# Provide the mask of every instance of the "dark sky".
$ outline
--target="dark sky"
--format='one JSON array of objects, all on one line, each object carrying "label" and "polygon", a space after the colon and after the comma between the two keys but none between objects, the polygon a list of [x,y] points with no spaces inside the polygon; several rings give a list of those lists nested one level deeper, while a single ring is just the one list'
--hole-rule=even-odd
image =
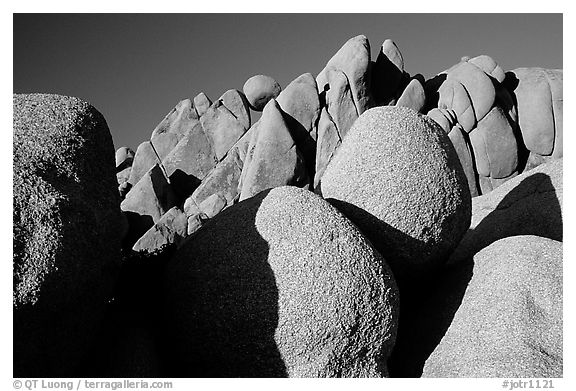
[{"label": "dark sky", "polygon": [[76,96],[87,100],[103,113],[111,130],[116,148],[125,145],[136,149],[139,143],[149,138],[152,130],[181,99],[193,97],[202,90],[213,100],[230,88],[241,89],[246,79],[256,74],[268,74],[284,86],[306,71],[316,75],[347,39],[360,34],[366,35],[370,41],[374,60],[382,42],[389,37],[399,46],[404,58],[406,69],[410,74],[422,73],[427,79],[459,61],[462,56],[490,55],[506,70],[527,66],[562,68],[562,14],[141,14],[52,14],[46,15],[14,14],[14,93],[43,92]]}]

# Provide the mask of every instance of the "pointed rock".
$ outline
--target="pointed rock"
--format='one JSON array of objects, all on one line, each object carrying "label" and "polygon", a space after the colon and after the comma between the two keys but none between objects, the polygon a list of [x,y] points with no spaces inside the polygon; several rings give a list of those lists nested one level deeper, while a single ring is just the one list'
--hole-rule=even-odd
[{"label": "pointed rock", "polygon": [[176,106],[157,126],[152,133],[151,138],[151,142],[158,155],[160,160],[164,159],[177,144],[181,138],[195,126],[198,122],[198,118],[190,99],[186,99],[179,102]]},{"label": "pointed rock", "polygon": [[330,161],[341,143],[341,139],[336,128],[336,127],[325,108],[323,108],[321,112],[318,128],[317,153],[316,156],[316,165],[314,181],[314,189],[319,190],[321,179]]},{"label": "pointed rock", "polygon": [[128,182],[133,186],[141,179],[143,175],[147,172],[156,164],[160,163],[157,155],[149,141],[145,141],[138,146],[133,162],[129,180]]},{"label": "pointed rock", "polygon": [[136,242],[132,248],[133,251],[151,254],[158,253],[170,245],[178,245],[187,235],[187,217],[178,207],[174,207],[169,210]]},{"label": "pointed rock", "polygon": [[185,199],[197,188],[200,183],[216,165],[218,161],[200,123],[196,123],[198,124],[182,138],[178,144],[164,160],[163,165],[170,180],[181,199]]},{"label": "pointed rock", "polygon": [[260,121],[258,134],[252,158],[244,178],[240,195],[240,201],[251,197],[264,190],[285,185],[303,186],[307,183],[308,179],[303,159],[297,150],[296,144],[276,100],[271,100],[265,107]]},{"label": "pointed rock", "polygon": [[330,87],[326,94],[326,101],[327,109],[338,130],[340,138],[343,139],[350,128],[358,117],[358,114],[352,97],[349,83],[347,77],[342,71],[334,70],[328,70],[328,79]]},{"label": "pointed rock", "polygon": [[152,222],[157,222],[165,212],[175,205],[175,198],[172,189],[159,165],[155,164],[136,184],[129,192],[121,204],[121,210],[134,213],[142,217],[142,219],[147,221],[148,228],[152,226]]},{"label": "pointed rock", "polygon": [[198,117],[200,117],[204,115],[204,114],[212,104],[211,100],[202,92],[201,92],[194,98],[193,103],[196,112]]},{"label": "pointed rock", "polygon": [[320,101],[317,88],[316,81],[310,73],[305,73],[294,80],[278,95],[277,102],[281,108],[289,124],[292,135],[307,162],[313,166],[315,156],[317,133],[316,126],[320,113]]},{"label": "pointed rock", "polygon": [[190,197],[190,201],[186,202],[192,202],[198,206],[207,198],[214,194],[219,194],[227,201],[227,205],[231,205],[238,199],[239,193],[238,187],[243,164],[239,154],[239,148],[233,147],[226,157],[220,162],[202,182],[198,188],[193,193]]},{"label": "pointed rock", "polygon": [[398,106],[402,106],[410,108],[418,112],[422,112],[426,102],[426,97],[423,85],[417,78],[413,78],[404,90],[401,95],[396,104]]},{"label": "pointed rock", "polygon": [[221,161],[226,155],[229,150],[244,133],[247,129],[223,103],[220,99],[212,104],[200,120],[205,133],[212,146],[218,161]]},{"label": "pointed rock", "polygon": [[398,91],[400,87],[404,71],[404,61],[401,52],[392,40],[388,39],[383,42],[372,70],[372,89],[374,98],[378,105],[386,105],[398,95]]},{"label": "pointed rock", "polygon": [[318,75],[316,79],[319,91],[323,91],[325,86],[328,82],[328,70],[333,69],[340,70],[345,73],[350,83],[353,99],[359,115],[369,108],[373,105],[370,93],[370,47],[368,39],[363,35],[359,35],[348,40],[332,58],[328,62],[325,67]]},{"label": "pointed rock", "polygon": [[230,89],[223,94],[220,99],[224,105],[235,117],[246,130],[250,128],[251,123],[249,105],[248,101],[242,92],[234,89]]}]

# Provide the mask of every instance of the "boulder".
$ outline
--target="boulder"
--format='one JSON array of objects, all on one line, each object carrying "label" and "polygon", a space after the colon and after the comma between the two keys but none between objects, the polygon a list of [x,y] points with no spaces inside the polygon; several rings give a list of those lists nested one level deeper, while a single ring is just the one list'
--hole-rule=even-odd
[{"label": "boulder", "polygon": [[220,98],[223,104],[234,116],[246,130],[250,128],[251,124],[249,105],[248,101],[244,94],[239,91],[234,89],[230,89],[223,94]]},{"label": "boulder", "polygon": [[127,167],[131,166],[134,158],[134,152],[128,147],[120,147],[116,152],[115,156],[115,160],[117,172],[126,168]]},{"label": "boulder", "polygon": [[516,138],[511,125],[508,121],[505,112],[499,107],[495,105],[483,119],[479,121],[477,127],[469,134],[470,140],[474,153],[477,171],[479,175],[495,178],[503,178],[508,176],[515,171],[518,165],[518,148]]},{"label": "boulder", "polygon": [[448,113],[449,110],[441,108],[435,108],[431,110],[425,115],[433,119],[448,135],[456,123]]},{"label": "boulder", "polygon": [[186,99],[179,102],[166,116],[157,126],[152,133],[150,140],[157,154],[160,161],[162,161],[178,143],[198,122],[198,117],[190,99]]},{"label": "boulder", "polygon": [[299,152],[278,103],[273,98],[266,106],[261,117],[253,154],[249,164],[245,166],[246,172],[243,179],[240,195],[240,201],[249,198],[266,189],[285,185],[306,186],[309,182],[303,158]]},{"label": "boulder", "polygon": [[461,164],[467,179],[469,190],[472,197],[475,197],[479,195],[477,190],[475,166],[471,147],[466,137],[466,133],[459,124],[458,126],[454,126],[448,135],[456,151]]},{"label": "boulder", "polygon": [[376,60],[372,68],[371,88],[375,100],[378,105],[389,105],[399,94],[404,73],[404,61],[401,52],[392,40],[388,39],[383,42]]},{"label": "boulder", "polygon": [[278,96],[277,101],[285,115],[285,117],[290,126],[293,138],[304,155],[307,163],[313,168],[316,147],[317,131],[316,125],[320,114],[321,107],[316,82],[313,76],[309,73],[305,73],[300,76],[287,85]]},{"label": "boulder", "polygon": [[370,47],[368,39],[363,35],[359,35],[348,40],[332,58],[328,62],[325,67],[318,75],[316,79],[319,92],[323,91],[326,84],[328,84],[328,71],[331,69],[339,70],[346,74],[349,82],[355,106],[359,115],[369,108],[373,105],[370,93]]},{"label": "boulder", "polygon": [[196,123],[198,124],[184,136],[177,145],[164,160],[162,163],[169,178],[171,183],[181,199],[185,199],[188,196],[198,187],[200,183],[216,165],[218,161],[210,143],[200,123]]},{"label": "boulder", "polygon": [[453,145],[444,131],[431,119],[405,107],[385,106],[371,109],[359,117],[328,166],[320,183],[320,190],[323,196],[334,204],[362,230],[390,264],[397,278],[410,274],[418,275],[439,265],[455,247],[468,228],[470,222],[471,198],[466,177]]},{"label": "boulder", "polygon": [[192,202],[197,206],[213,194],[219,194],[226,199],[228,205],[234,203],[239,198],[239,192],[238,188],[243,165],[242,161],[239,156],[239,148],[233,147],[227,155],[207,176],[189,198],[191,203]]},{"label": "boulder", "polygon": [[479,68],[485,73],[500,83],[504,81],[505,77],[505,73],[499,65],[490,56],[484,55],[480,55],[475,57],[468,60],[468,62],[474,65]]},{"label": "boulder", "polygon": [[555,119],[551,88],[546,70],[541,68],[519,68],[510,72],[517,80],[517,85],[513,92],[516,98],[519,124],[525,146],[530,151],[543,155],[551,155],[553,151],[556,131],[555,130]]},{"label": "boulder", "polygon": [[329,89],[326,93],[326,104],[327,110],[335,125],[342,140],[350,128],[358,117],[358,113],[354,103],[347,77],[342,71],[336,70],[329,70],[328,75]]},{"label": "boulder", "polygon": [[397,106],[402,106],[410,108],[418,112],[422,112],[426,102],[426,97],[423,85],[418,79],[414,78],[410,82],[404,90],[396,103]]},{"label": "boulder", "polygon": [[154,254],[159,253],[169,246],[179,244],[187,235],[187,216],[176,206],[169,210],[136,242],[132,248],[133,251],[140,252],[147,254]]},{"label": "boulder", "polygon": [[114,147],[108,126],[102,114],[91,105],[77,98],[48,94],[14,94],[13,99],[13,354],[13,376],[18,377],[71,377],[86,376],[88,369],[85,365],[95,349],[95,336],[101,329],[106,303],[111,297],[120,261],[120,241],[122,234],[122,219],[119,207],[120,202],[115,177]]},{"label": "boulder", "polygon": [[156,164],[160,164],[160,161],[152,145],[149,141],[145,141],[138,146],[134,159],[128,182],[133,186],[141,179],[144,174],[148,171]]},{"label": "boulder", "polygon": [[189,215],[187,222],[187,235],[189,236],[196,232],[197,231],[203,226],[205,221],[208,220],[208,217],[202,214],[198,214],[190,216]]},{"label": "boulder", "polygon": [[222,100],[216,100],[209,108],[200,120],[205,133],[212,147],[219,162],[225,157],[229,150],[244,133],[247,129],[244,125],[242,121],[238,120],[234,114],[224,105]]},{"label": "boulder", "polygon": [[496,241],[474,256],[472,276],[460,305],[448,330],[424,366],[423,377],[494,377],[517,378],[521,377],[538,378],[562,377],[563,336],[562,325],[562,243],[538,236],[513,236]]},{"label": "boulder", "polygon": [[176,198],[172,188],[159,165],[156,164],[145,174],[137,184],[132,187],[121,204],[121,210],[127,212],[130,224],[130,229],[138,238],[137,232],[141,234],[150,228],[154,223],[158,222],[163,215],[176,204]]},{"label": "boulder", "polygon": [[200,117],[204,115],[208,109],[212,104],[211,100],[202,92],[201,91],[193,100],[193,104],[198,117]]},{"label": "boulder", "polygon": [[464,86],[459,82],[453,79],[447,79],[440,87],[438,91],[438,108],[451,110],[455,113],[459,124],[462,126],[465,131],[469,132],[476,126],[477,120],[475,115],[473,106],[471,102],[470,97]]},{"label": "boulder", "polygon": [[248,79],[243,86],[243,91],[252,109],[256,111],[262,111],[263,109],[270,99],[277,98],[281,91],[281,87],[276,80],[269,76],[263,75],[255,75]]},{"label": "boulder", "polygon": [[562,224],[563,220],[562,204],[563,200],[562,167],[563,161],[560,159],[551,161],[536,168],[510,179],[488,194],[476,197],[472,201],[472,218],[469,230],[450,257],[449,263],[453,263],[471,258],[474,254],[496,241],[509,236],[520,235],[533,235],[545,237],[562,242],[563,232]]},{"label": "boulder", "polygon": [[314,189],[317,189],[326,168],[341,143],[341,139],[337,129],[326,109],[324,107],[321,112],[318,128],[317,153],[316,154],[314,183],[313,184]]},{"label": "boulder", "polygon": [[203,201],[198,206],[199,211],[204,214],[208,218],[212,218],[225,208],[227,204],[227,200],[219,194],[215,193],[210,196]]},{"label": "boulder", "polygon": [[461,62],[454,68],[447,72],[447,80],[452,79],[462,84],[466,90],[470,98],[475,116],[477,120],[481,119],[487,114],[494,104],[495,96],[495,89],[493,83],[486,73],[472,63],[468,62]]},{"label": "boulder", "polygon": [[127,167],[120,171],[116,173],[116,177],[118,185],[120,185],[128,182],[131,174],[131,168],[132,167],[128,166]]},{"label": "boulder", "polygon": [[267,191],[227,209],[206,223],[194,236],[194,240],[187,241],[168,264],[165,282],[167,316],[165,322],[170,339],[165,345],[169,350],[171,376],[203,377],[379,377],[387,375],[386,361],[394,342],[398,309],[398,292],[392,275],[386,263],[352,223],[326,202],[312,192],[293,187],[281,187]]}]

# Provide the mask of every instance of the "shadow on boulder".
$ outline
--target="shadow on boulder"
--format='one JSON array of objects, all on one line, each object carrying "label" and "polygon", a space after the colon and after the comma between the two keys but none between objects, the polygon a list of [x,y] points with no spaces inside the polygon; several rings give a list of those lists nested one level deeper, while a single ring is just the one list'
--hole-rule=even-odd
[{"label": "shadow on boulder", "polygon": [[555,188],[549,176],[543,173],[536,173],[527,177],[515,187],[500,201],[495,209],[482,219],[476,228],[468,231],[463,240],[466,250],[455,262],[427,275],[425,280],[413,281],[407,276],[399,281],[400,297],[400,318],[396,344],[388,363],[391,377],[421,377],[425,362],[446,333],[460,305],[472,275],[474,265],[473,258],[475,254],[496,241],[507,237],[519,235],[533,235],[562,241],[562,212]]},{"label": "shadow on boulder", "polygon": [[238,221],[239,214],[229,209],[219,214],[218,219],[209,220],[205,226],[187,239],[167,266],[165,277],[163,327],[161,343],[165,375],[171,377],[287,377],[286,369],[274,339],[274,333],[278,325],[278,291],[274,275],[267,261],[269,248],[256,229],[255,218],[260,204],[269,191],[265,191],[244,202],[243,219]]}]

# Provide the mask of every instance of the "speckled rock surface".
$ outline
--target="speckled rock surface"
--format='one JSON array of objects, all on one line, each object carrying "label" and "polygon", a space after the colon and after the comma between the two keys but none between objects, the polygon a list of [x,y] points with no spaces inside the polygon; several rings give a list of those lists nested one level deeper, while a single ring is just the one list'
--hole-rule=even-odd
[{"label": "speckled rock surface", "polygon": [[320,185],[322,196],[333,203],[362,230],[390,264],[396,276],[421,272],[437,265],[452,251],[466,231],[470,223],[471,199],[466,178],[455,150],[446,133],[431,119],[405,107],[377,107],[368,111],[357,120],[326,169]]},{"label": "speckled rock surface", "polygon": [[545,237],[559,241],[563,240],[563,159],[558,159],[539,166],[513,178],[487,194],[474,198],[472,202],[472,217],[470,228],[450,258],[449,262],[456,262],[470,258],[478,251],[499,239],[515,235],[533,235]]},{"label": "speckled rock surface", "polygon": [[386,359],[394,342],[397,312],[397,290],[391,272],[383,259],[370,245],[356,227],[330,205],[312,192],[293,187],[280,187],[262,193],[229,208],[210,220],[182,247],[168,266],[166,278],[167,322],[171,338],[167,345],[176,353],[172,375],[190,377],[194,376],[271,377],[281,376],[300,377],[376,377],[387,375]]},{"label": "speckled rock surface", "polygon": [[243,91],[250,105],[250,107],[256,111],[262,111],[264,107],[269,100],[277,97],[281,91],[281,87],[274,78],[264,75],[256,75],[249,78],[245,83],[243,87]]},{"label": "speckled rock surface", "polygon": [[120,201],[115,178],[114,148],[108,127],[104,118],[94,107],[77,98],[45,94],[13,95],[13,255],[14,377],[78,376],[77,368],[89,357],[94,336],[99,327],[105,304],[110,297],[120,259],[121,216],[119,206]]},{"label": "speckled rock surface", "polygon": [[533,378],[562,377],[562,338],[562,243],[549,239],[536,236],[512,236],[498,241],[485,248],[474,256],[473,274],[458,310],[445,336],[426,362],[423,377],[528,377]]}]

